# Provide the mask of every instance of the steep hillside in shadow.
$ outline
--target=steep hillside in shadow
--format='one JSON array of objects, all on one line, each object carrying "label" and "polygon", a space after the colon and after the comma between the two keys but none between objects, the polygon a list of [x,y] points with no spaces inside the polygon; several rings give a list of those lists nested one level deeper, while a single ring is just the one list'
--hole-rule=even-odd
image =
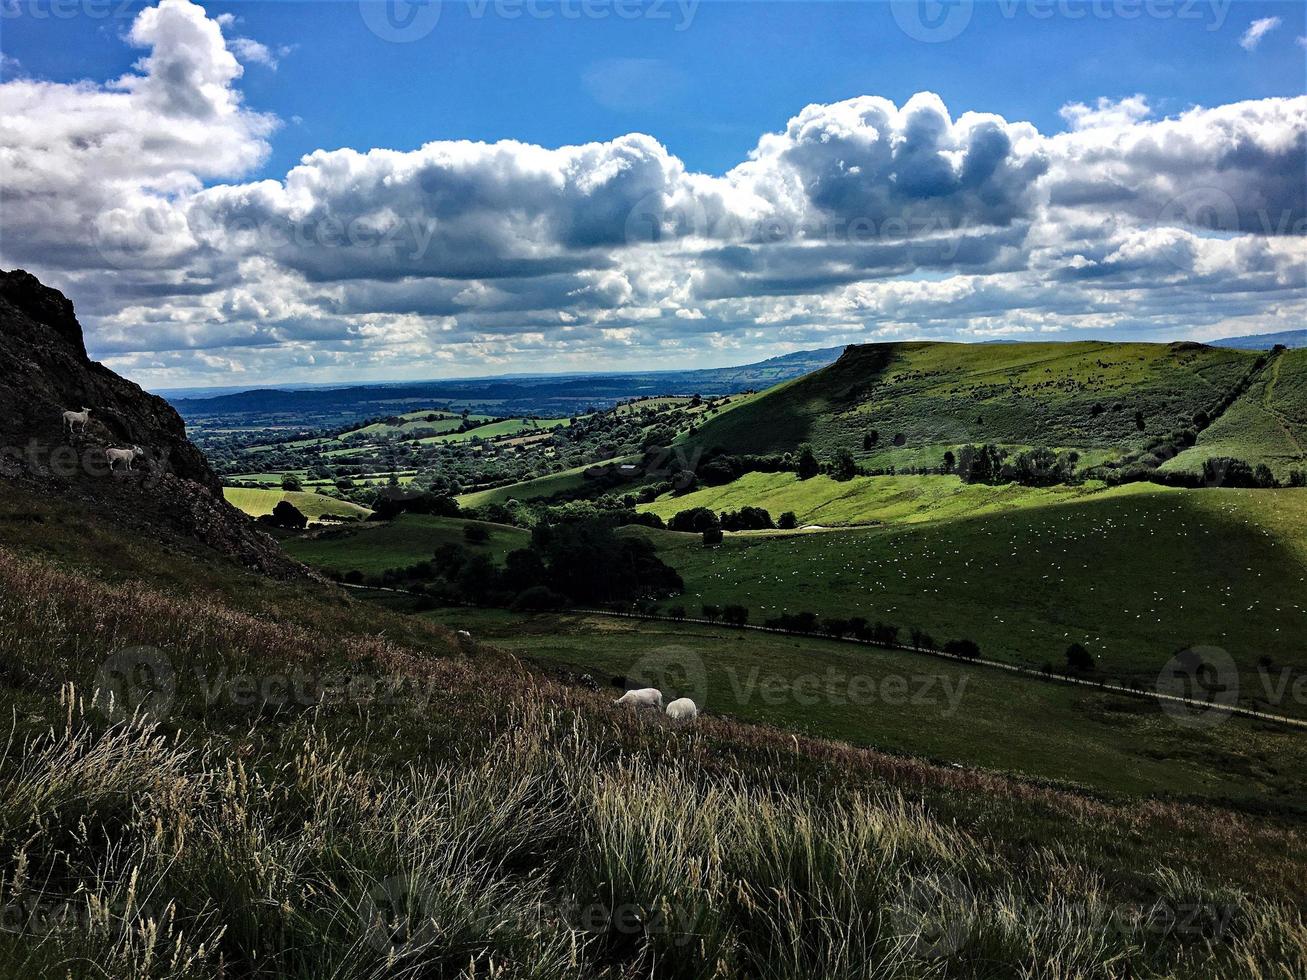
[{"label": "steep hillside in shadow", "polygon": [[[197,541],[258,570],[279,575],[295,574],[297,568],[271,539],[222,499],[220,483],[201,452],[188,440],[181,417],[164,401],[89,358],[71,300],[22,270],[0,273],[0,441],[0,477],[36,492],[69,499],[89,511],[150,536]],[[111,465],[112,450],[141,450],[132,460],[122,455]],[[79,414],[70,422],[64,415],[68,410]]]}]

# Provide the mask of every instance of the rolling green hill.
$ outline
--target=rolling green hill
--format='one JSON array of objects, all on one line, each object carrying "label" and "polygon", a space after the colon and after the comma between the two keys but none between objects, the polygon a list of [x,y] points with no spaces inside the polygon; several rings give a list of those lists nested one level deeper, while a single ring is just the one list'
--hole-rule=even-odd
[{"label": "rolling green hill", "polygon": [[[525,546],[530,535],[522,529],[487,523],[424,515],[405,514],[391,522],[328,530],[313,536],[288,539],[283,545],[291,556],[314,567],[342,573],[357,570],[368,575],[430,559],[441,544],[458,543],[474,551],[481,551],[499,562],[510,551]],[[479,524],[489,532],[489,540],[482,544],[469,544],[464,537],[464,528],[470,524]]]},{"label": "rolling green hill", "polygon": [[1204,460],[1216,457],[1235,457],[1254,463],[1265,462],[1280,480],[1286,480],[1289,471],[1307,466],[1307,348],[1282,352],[1254,382],[1248,392],[1199,435],[1196,445],[1164,464],[1162,470],[1200,471]]},{"label": "rolling green hill", "polygon": [[648,535],[685,580],[686,593],[676,602],[692,609],[704,602],[749,606],[753,623],[786,612],[812,611],[827,617],[862,617],[925,630],[941,642],[959,637],[977,640],[984,656],[1037,667],[1047,662],[1059,667],[1068,644],[1079,641],[1091,651],[1105,676],[1153,685],[1162,666],[1178,650],[1198,645],[1226,648],[1244,673],[1243,695],[1254,696],[1263,688],[1256,673],[1260,658],[1307,671],[1301,637],[1307,633],[1307,490],[1178,490],[1147,484],[1133,484],[1061,503],[926,523],[828,531],[728,534],[722,547],[705,550],[698,535],[640,529],[626,531]]},{"label": "rolling green hill", "polygon": [[[1032,343],[977,345],[933,343],[876,344],[850,347],[837,363],[772,389],[762,397],[705,423],[691,441],[704,448],[723,447],[735,453],[785,452],[809,441],[823,454],[847,447],[869,466],[938,464],[943,451],[968,442],[991,442],[1018,448],[1033,445],[1096,450],[1100,458],[1140,448],[1147,438],[1190,423],[1194,415],[1232,388],[1255,361],[1257,353],[1183,344],[1118,344],[1087,341],[1074,343]],[[873,429],[879,436],[875,446],[864,451],[864,437]],[[1142,413],[1142,431],[1135,413]]]},{"label": "rolling green hill", "polygon": [[309,491],[286,491],[279,489],[258,489],[225,487],[223,493],[226,500],[245,513],[255,517],[271,514],[277,503],[286,499],[310,520],[317,520],[325,515],[344,518],[363,519],[371,513],[367,508],[322,494]]},{"label": "rolling green hill", "polygon": [[1079,486],[1026,487],[1015,484],[997,485],[966,484],[954,476],[858,477],[842,483],[823,475],[802,481],[792,472],[767,473],[753,472],[723,486],[705,488],[683,495],[664,494],[652,503],[638,506],[641,511],[654,513],[667,520],[681,511],[702,506],[720,512],[751,506],[768,510],[774,520],[787,511],[793,511],[800,523],[834,527],[884,523],[910,523],[978,515],[1089,497],[1104,490],[1104,485],[1095,481]]}]

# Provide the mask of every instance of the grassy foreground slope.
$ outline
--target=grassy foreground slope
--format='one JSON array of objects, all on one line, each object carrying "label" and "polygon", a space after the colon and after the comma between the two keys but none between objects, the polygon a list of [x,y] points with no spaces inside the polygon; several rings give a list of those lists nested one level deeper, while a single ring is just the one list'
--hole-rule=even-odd
[{"label": "grassy foreground slope", "polygon": [[[781,980],[1020,976],[1289,978],[1307,972],[1307,936],[1296,903],[1302,899],[1307,843],[1299,824],[1213,805],[1115,803],[980,772],[949,769],[708,717],[689,730],[608,707],[604,697],[550,683],[488,645],[456,645],[447,632],[413,617],[393,617],[316,583],[282,584],[84,521],[73,508],[9,495],[0,500],[0,692],[13,734],[0,760],[0,881],[7,910],[30,910],[0,929],[0,976],[190,980],[291,977],[600,980],[753,977]],[[144,697],[133,720],[105,691]],[[154,648],[151,672],[137,670],[141,646]]]},{"label": "grassy foreground slope", "polygon": [[1178,490],[1137,483],[1062,504],[917,525],[799,533],[727,535],[721,548],[705,549],[696,535],[646,530],[664,557],[686,579],[685,605],[739,603],[750,607],[754,623],[782,612],[811,611],[834,617],[858,616],[926,630],[940,641],[963,636],[978,641],[985,656],[1039,667],[1046,662],[1059,665],[1070,642],[1084,643],[1108,676],[1150,684],[1175,652],[1197,644],[1225,648],[1246,673],[1243,694],[1251,697],[1263,690],[1254,673],[1260,657],[1307,670],[1301,638],[1307,631],[1307,490]]},{"label": "grassy foreground slope", "polygon": [[1081,486],[1025,487],[1015,484],[996,485],[966,484],[954,476],[857,477],[841,483],[823,475],[801,480],[792,472],[765,473],[753,471],[723,486],[705,487],[685,495],[666,494],[637,509],[656,514],[666,520],[683,510],[704,507],[720,512],[751,506],[767,509],[774,519],[788,511],[794,512],[800,524],[814,524],[829,527],[883,523],[909,523],[965,517],[1089,498],[1105,489],[1101,483],[1092,482]]},{"label": "grassy foreground slope", "polygon": [[[1074,343],[961,344],[913,343],[853,346],[832,366],[779,386],[745,406],[705,423],[693,441],[709,449],[718,445],[734,452],[760,453],[790,450],[802,442],[811,442],[823,453],[846,447],[875,465],[887,465],[900,456],[931,448],[930,465],[938,465],[938,451],[968,442],[1124,451],[1141,446],[1147,437],[1189,424],[1194,414],[1232,387],[1256,359],[1256,352],[1209,348],[1193,344],[1121,344],[1086,341]],[[863,437],[872,428],[880,434],[876,449],[863,453]],[[1135,413],[1142,413],[1144,428],[1140,431]]]},{"label": "grassy foreground slope", "polygon": [[825,639],[747,632],[703,624],[566,614],[524,615],[496,610],[449,607],[425,616],[517,652],[534,663],[658,686],[668,696],[690,696],[711,714],[910,755],[1000,771],[1116,794],[1178,798],[1225,798],[1307,814],[1307,772],[1299,763],[1307,732],[1235,718],[1216,726],[1195,729],[1170,717],[1153,701],[1028,678],[908,652],[852,645]]}]

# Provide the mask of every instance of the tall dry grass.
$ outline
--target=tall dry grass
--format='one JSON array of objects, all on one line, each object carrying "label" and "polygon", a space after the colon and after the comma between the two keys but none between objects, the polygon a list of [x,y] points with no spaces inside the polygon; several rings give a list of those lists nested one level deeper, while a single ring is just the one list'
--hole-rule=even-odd
[{"label": "tall dry grass", "polygon": [[[1160,859],[1123,886],[1074,846],[1000,846],[949,820],[889,780],[851,788],[788,772],[771,742],[724,724],[677,732],[532,683],[517,673],[447,667],[442,717],[404,719],[453,742],[399,765],[383,748],[397,721],[381,712],[359,741],[342,741],[328,711],[314,710],[272,723],[256,715],[236,740],[182,711],[164,729],[144,716],[108,721],[83,685],[43,686],[61,673],[81,678],[108,646],[149,643],[182,658],[220,657],[281,666],[317,657],[328,636],[201,601],[181,603],[129,586],[107,586],[0,552],[0,654],[9,659],[14,728],[0,756],[0,976],[30,978],[299,978],[354,980],[389,978],[734,978],[764,980],[978,977],[1073,978],[1307,977],[1307,932],[1300,911],[1284,902],[1209,883]],[[365,636],[369,658],[406,670],[438,670],[428,656]],[[19,696],[34,704],[48,693],[60,720],[35,732],[19,723]],[[958,786],[976,811],[993,804],[984,786]],[[493,713],[452,715],[464,700],[485,707],[498,697]]]}]

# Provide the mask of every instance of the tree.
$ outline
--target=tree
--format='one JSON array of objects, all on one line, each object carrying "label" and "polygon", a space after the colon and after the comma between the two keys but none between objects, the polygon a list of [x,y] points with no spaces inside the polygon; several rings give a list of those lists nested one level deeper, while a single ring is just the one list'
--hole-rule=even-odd
[{"label": "tree", "polygon": [[800,480],[806,480],[817,475],[820,471],[820,465],[811,445],[806,443],[799,447],[799,454],[796,466],[796,471]]},{"label": "tree", "polygon": [[710,622],[716,622],[722,615],[722,609],[716,605],[710,604],[704,604],[701,608],[702,616]]},{"label": "tree", "polygon": [[723,531],[719,528],[708,528],[701,533],[704,547],[714,547],[720,545],[723,540]]},{"label": "tree", "polygon": [[798,525],[796,514],[792,511],[788,511],[781,514],[777,522],[778,529],[795,529]]},{"label": "tree", "polygon": [[1078,643],[1073,643],[1066,649],[1065,657],[1068,670],[1077,673],[1088,673],[1093,671],[1095,665],[1093,657],[1084,646]]},{"label": "tree", "polygon": [[950,450],[946,450],[943,455],[942,466],[944,473],[951,473],[955,471],[956,467],[956,455]]},{"label": "tree", "polygon": [[728,604],[723,607],[722,614],[723,619],[726,623],[736,625],[745,625],[749,618],[749,611],[747,607],[736,604]]},{"label": "tree", "polygon": [[261,521],[271,526],[289,529],[304,529],[307,524],[307,517],[289,501],[283,500],[277,503],[272,513],[263,517]]},{"label": "tree", "polygon": [[870,451],[879,443],[879,434],[878,430],[872,429],[867,432],[864,436],[863,443],[863,447],[864,451]]},{"label": "tree", "polygon": [[487,528],[480,524],[471,524],[464,525],[463,532],[464,539],[470,544],[477,545],[482,545],[489,541],[490,534]]},{"label": "tree", "polygon": [[298,492],[302,490],[302,483],[299,477],[292,473],[286,473],[282,475],[281,486],[284,491],[293,492]]},{"label": "tree", "polygon": [[856,462],[852,453],[846,448],[840,448],[835,453],[830,465],[831,478],[838,482],[846,482],[852,479],[857,473]]},{"label": "tree", "polygon": [[678,512],[667,524],[668,529],[675,531],[692,532],[700,532],[720,526],[720,521],[715,511],[704,507],[700,507]]},{"label": "tree", "polygon": [[1142,432],[1146,429],[1144,413],[1140,410],[1136,410],[1134,418],[1137,430]]},{"label": "tree", "polygon": [[967,639],[956,639],[945,642],[943,652],[968,659],[977,659],[980,654],[980,648],[974,641]]}]

